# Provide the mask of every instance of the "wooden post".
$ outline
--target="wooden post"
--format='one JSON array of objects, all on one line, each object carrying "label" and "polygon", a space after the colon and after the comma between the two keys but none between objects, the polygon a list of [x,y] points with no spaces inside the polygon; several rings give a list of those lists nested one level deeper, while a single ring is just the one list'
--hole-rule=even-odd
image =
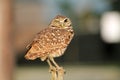
[{"label": "wooden post", "polygon": [[0,80],[13,80],[13,74],[14,60],[12,46],[11,37],[12,39],[11,35],[12,29],[12,18],[11,11],[12,7],[11,2],[12,4],[11,0],[0,0]]}]

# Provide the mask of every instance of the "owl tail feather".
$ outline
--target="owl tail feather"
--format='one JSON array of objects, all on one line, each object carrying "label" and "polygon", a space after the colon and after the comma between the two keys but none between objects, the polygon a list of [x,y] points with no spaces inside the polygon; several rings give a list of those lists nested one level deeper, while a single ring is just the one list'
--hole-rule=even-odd
[{"label": "owl tail feather", "polygon": [[48,58],[47,57],[46,53],[40,53],[39,50],[37,50],[35,46],[32,46],[29,50],[25,56],[26,59],[29,60],[35,60],[36,58],[40,58],[42,60],[40,61],[44,61]]}]

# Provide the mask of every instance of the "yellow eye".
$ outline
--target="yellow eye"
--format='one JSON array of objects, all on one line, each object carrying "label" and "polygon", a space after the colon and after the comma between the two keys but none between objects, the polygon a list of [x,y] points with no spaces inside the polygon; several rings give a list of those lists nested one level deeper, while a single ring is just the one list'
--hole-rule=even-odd
[{"label": "yellow eye", "polygon": [[65,23],[68,22],[68,19],[65,19],[64,21]]}]

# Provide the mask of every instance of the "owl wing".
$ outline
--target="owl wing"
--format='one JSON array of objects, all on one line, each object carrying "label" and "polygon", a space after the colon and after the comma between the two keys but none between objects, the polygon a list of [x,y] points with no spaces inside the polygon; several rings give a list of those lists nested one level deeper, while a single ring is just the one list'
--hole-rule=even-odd
[{"label": "owl wing", "polygon": [[43,30],[36,34],[32,42],[31,42],[25,47],[28,49],[30,49],[34,43],[35,44],[39,42],[38,41],[40,40],[40,37],[44,37],[45,33],[47,29],[47,28]]},{"label": "owl wing", "polygon": [[[43,56],[41,52],[44,52],[42,51],[43,49],[43,47],[39,44],[42,43],[42,40],[45,39],[46,31],[49,31],[49,29],[47,28],[43,30],[36,34],[32,42],[27,45],[26,48],[29,49],[26,55],[25,56],[26,59],[33,60],[37,58],[37,57],[44,56],[44,54]],[[41,48],[40,49],[40,47],[41,47]]]}]

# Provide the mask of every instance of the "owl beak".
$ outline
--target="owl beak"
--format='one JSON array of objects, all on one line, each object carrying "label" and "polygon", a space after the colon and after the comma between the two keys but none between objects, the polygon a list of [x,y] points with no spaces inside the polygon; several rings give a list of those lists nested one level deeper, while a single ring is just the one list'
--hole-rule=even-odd
[{"label": "owl beak", "polygon": [[65,25],[61,24],[61,27],[64,28],[64,26]]},{"label": "owl beak", "polygon": [[64,25],[62,21],[60,26],[62,27],[60,28],[64,28]]},{"label": "owl beak", "polygon": [[60,20],[60,24],[61,28],[64,28],[64,24],[63,23],[65,22],[61,21]]}]

